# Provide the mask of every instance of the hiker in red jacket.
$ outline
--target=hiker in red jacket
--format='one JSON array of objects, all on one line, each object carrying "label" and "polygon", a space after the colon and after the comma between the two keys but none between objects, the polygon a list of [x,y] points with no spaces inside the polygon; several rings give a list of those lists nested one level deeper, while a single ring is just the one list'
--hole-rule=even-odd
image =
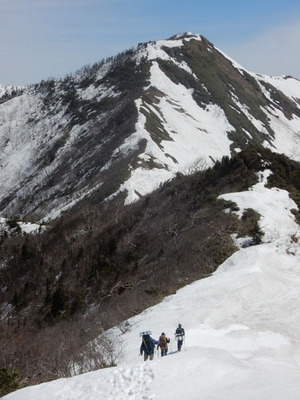
[{"label": "hiker in red jacket", "polygon": [[166,337],[165,333],[163,332],[159,338],[159,345],[158,343],[157,350],[160,346],[161,352],[161,356],[163,356],[167,354],[168,350],[168,344],[170,341],[170,339]]}]

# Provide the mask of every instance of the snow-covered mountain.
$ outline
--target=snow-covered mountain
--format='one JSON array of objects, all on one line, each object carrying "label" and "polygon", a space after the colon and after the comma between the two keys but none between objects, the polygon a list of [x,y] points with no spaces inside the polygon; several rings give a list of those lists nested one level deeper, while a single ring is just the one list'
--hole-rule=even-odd
[{"label": "snow-covered mountain", "polygon": [[[191,400],[261,400],[265,399],[288,400],[297,400],[300,392],[299,372],[300,362],[299,342],[300,300],[299,294],[300,270],[299,227],[292,212],[297,207],[285,190],[265,187],[270,171],[265,170],[260,175],[260,181],[245,192],[227,194],[221,197],[237,202],[240,216],[246,208],[252,207],[261,214],[260,226],[265,232],[264,242],[257,246],[242,248],[226,260],[213,275],[185,287],[159,304],[128,320],[128,331],[122,334],[118,326],[110,331],[111,336],[121,336],[124,348],[124,358],[119,366],[21,389],[2,398],[6,400],[96,400],[100,399],[113,400],[163,400],[187,398]],[[156,340],[163,330],[171,339],[168,356],[161,358],[157,354],[154,360],[144,362],[139,355],[140,338],[138,333],[150,329]],[[173,334],[179,321],[185,329],[186,340],[181,353],[177,352]],[[237,244],[241,244],[246,238],[240,238]]]},{"label": "snow-covered mountain", "polygon": [[[50,80],[25,88],[0,87],[1,194],[0,301],[2,339],[1,361],[13,387],[5,388],[5,393],[15,389],[27,379],[30,384],[40,383],[58,376],[67,376],[86,360],[85,345],[104,329],[115,327],[105,333],[122,341],[124,356],[118,366],[19,390],[4,397],[13,400],[140,399],[162,400],[171,398],[251,400],[269,398],[290,400],[298,398],[300,357],[298,349],[300,236],[299,231],[299,164],[269,150],[299,161],[300,82],[290,77],[267,77],[247,71],[200,35],[182,34],[163,41],[139,44],[137,48],[87,67],[61,80]],[[144,363],[139,356],[140,331],[151,330],[156,340],[163,330],[171,338],[170,355]],[[183,352],[177,354],[173,334],[179,321],[187,331]],[[72,210],[44,230],[39,224],[17,224],[17,216],[33,222],[54,218],[63,210]],[[176,177],[140,202],[134,202],[172,177]],[[14,382],[14,368],[20,369],[20,381]],[[35,229],[36,235],[19,234]],[[192,173],[215,165],[204,173]],[[103,202],[120,196],[119,201]]]},{"label": "snow-covered mountain", "polygon": [[196,168],[206,168],[224,156],[239,151],[249,144],[260,144],[296,160],[300,160],[299,134],[300,110],[300,82],[292,77],[271,77],[249,72],[228,57],[202,36],[191,34],[181,34],[166,40],[139,44],[136,50],[130,50],[91,66],[84,67],[75,74],[59,80],[48,80],[32,86],[16,90],[0,87],[0,188],[1,192],[0,211],[1,217],[18,216],[34,222],[56,217],[60,212],[88,199],[93,202],[100,202],[118,195],[123,195],[125,204],[133,202],[175,176],[177,172],[188,173]]}]

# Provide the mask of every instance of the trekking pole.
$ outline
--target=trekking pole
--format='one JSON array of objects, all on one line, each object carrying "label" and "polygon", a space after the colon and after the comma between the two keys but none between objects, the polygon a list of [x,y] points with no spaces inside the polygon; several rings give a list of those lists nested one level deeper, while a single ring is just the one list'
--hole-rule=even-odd
[{"label": "trekking pole", "polygon": [[174,336],[174,340],[176,344],[176,350],[178,350],[178,338],[175,332]]}]

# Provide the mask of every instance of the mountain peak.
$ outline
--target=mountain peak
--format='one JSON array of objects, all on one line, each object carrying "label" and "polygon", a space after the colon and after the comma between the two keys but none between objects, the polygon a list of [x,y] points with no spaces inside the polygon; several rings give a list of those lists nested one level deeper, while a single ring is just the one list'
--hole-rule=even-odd
[{"label": "mountain peak", "polygon": [[0,210],[4,216],[15,215],[37,221],[46,218],[53,218],[61,212],[88,198],[96,202],[107,200],[120,194],[130,203],[149,193],[166,181],[173,178],[178,172],[187,174],[201,164],[202,168],[211,166],[223,157],[236,153],[250,144],[262,145],[300,160],[300,150],[293,145],[298,138],[297,121],[300,117],[300,82],[292,79],[273,78],[251,73],[227,57],[203,36],[189,32],[176,34],[168,39],[139,44],[137,51],[129,50],[84,69],[74,77],[70,76],[58,81],[50,80],[44,81],[19,95],[2,97],[0,102],[2,119],[0,126],[1,193]]},{"label": "mountain peak", "polygon": [[172,40],[187,39],[194,39],[201,40],[201,35],[197,34],[193,34],[192,32],[186,32],[182,33],[179,33],[170,37],[168,40]]}]

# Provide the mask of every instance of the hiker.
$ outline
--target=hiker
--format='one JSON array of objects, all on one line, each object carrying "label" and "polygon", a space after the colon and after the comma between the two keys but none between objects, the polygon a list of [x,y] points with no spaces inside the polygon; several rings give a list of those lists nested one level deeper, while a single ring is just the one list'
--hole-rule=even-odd
[{"label": "hiker", "polygon": [[142,342],[140,348],[140,355],[143,355],[144,352],[144,360],[145,362],[148,358],[151,360],[153,360],[154,355],[155,345],[159,343],[159,342],[154,340],[149,334],[144,334],[142,337]]},{"label": "hiker", "polygon": [[178,324],[178,326],[175,332],[175,337],[177,341],[177,350],[180,351],[182,347],[185,335],[185,333],[184,329],[181,324]]},{"label": "hiker", "polygon": [[161,356],[167,355],[168,349],[168,344],[170,341],[170,339],[166,337],[165,333],[163,332],[159,338],[159,343],[157,347],[157,349],[161,348]]}]

